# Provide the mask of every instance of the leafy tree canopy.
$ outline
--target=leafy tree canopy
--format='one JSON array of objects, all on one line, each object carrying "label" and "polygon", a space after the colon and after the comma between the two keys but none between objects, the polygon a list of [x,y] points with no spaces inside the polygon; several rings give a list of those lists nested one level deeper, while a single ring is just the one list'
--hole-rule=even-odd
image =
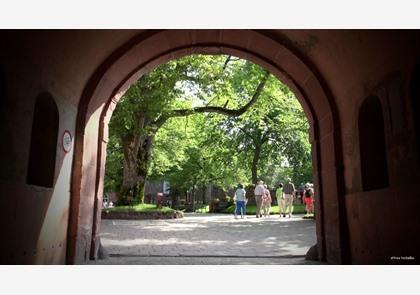
[{"label": "leafy tree canopy", "polygon": [[[106,171],[106,189],[118,190],[122,185],[123,171],[128,169],[123,163],[127,163],[127,139],[133,144],[133,138],[139,138],[139,152],[144,144],[140,138],[148,138],[152,141],[149,163],[145,168],[148,177],[159,179],[169,179],[171,187],[186,191],[193,186],[212,184],[227,188],[239,182],[248,183],[255,182],[255,178],[261,178],[270,184],[274,184],[288,176],[292,177],[296,183],[311,180],[311,157],[308,136],[309,125],[300,104],[286,85],[257,65],[239,58],[221,55],[192,55],[171,61],[158,67],[142,77],[128,90],[119,103],[114,113],[109,127],[110,131]],[[237,110],[248,104],[252,99],[252,103],[241,116],[227,115],[218,110]],[[146,161],[137,153],[137,166]]]}]

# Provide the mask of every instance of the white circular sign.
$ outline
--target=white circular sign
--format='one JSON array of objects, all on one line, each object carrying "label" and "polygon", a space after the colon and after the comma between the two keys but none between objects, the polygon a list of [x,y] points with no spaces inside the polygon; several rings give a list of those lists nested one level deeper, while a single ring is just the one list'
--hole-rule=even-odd
[{"label": "white circular sign", "polygon": [[63,134],[62,140],[62,144],[63,148],[66,153],[70,152],[70,151],[72,147],[72,137],[69,131],[67,130],[65,130]]}]

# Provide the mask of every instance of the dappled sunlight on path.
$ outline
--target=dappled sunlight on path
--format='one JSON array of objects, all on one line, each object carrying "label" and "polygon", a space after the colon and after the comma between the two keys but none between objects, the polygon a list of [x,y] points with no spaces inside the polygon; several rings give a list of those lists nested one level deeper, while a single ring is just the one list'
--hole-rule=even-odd
[{"label": "dappled sunlight on path", "polygon": [[277,214],[267,218],[257,218],[248,215],[246,219],[234,219],[232,215],[218,214],[187,214],[183,219],[157,220],[103,220],[101,227],[101,239],[105,248],[111,256],[142,257],[247,257],[253,258],[264,257],[302,257],[312,245],[316,244],[315,224],[314,220],[306,220],[299,216],[295,216],[291,219],[285,218],[279,218]]}]

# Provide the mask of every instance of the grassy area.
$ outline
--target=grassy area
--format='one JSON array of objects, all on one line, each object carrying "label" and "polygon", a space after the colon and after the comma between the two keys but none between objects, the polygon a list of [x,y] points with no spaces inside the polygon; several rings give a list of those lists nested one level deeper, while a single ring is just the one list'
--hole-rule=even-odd
[{"label": "grassy area", "polygon": [[117,207],[103,209],[103,211],[112,212],[128,212],[149,213],[153,213],[157,212],[165,214],[175,213],[175,210],[168,207],[162,207],[162,209],[158,209],[155,204],[137,204],[139,205],[129,206],[115,206]]},{"label": "grassy area", "polygon": [[[305,212],[305,205],[303,204],[295,204],[293,207],[293,214],[304,214]],[[250,206],[246,206],[247,215],[255,215],[256,211],[256,205],[248,205]],[[273,205],[271,208],[271,214],[279,214],[279,208],[277,205]],[[229,213],[233,214],[235,209],[235,205],[233,205],[224,210],[225,213]]]},{"label": "grassy area", "polygon": [[195,210],[195,213],[209,213],[209,205],[204,205],[199,208]]}]

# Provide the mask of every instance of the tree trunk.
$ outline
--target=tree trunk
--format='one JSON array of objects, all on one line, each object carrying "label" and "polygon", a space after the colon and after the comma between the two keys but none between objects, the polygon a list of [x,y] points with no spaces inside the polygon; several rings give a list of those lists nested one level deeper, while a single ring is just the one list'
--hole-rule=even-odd
[{"label": "tree trunk", "polygon": [[205,205],[206,203],[206,187],[204,184],[202,187],[202,204]]},{"label": "tree trunk", "polygon": [[148,170],[151,160],[151,153],[153,145],[153,142],[156,131],[149,131],[147,127],[149,123],[144,112],[139,112],[137,115],[138,125],[141,131],[140,133],[130,134],[126,136],[122,140],[124,159],[123,180],[120,195],[125,203],[136,200],[143,204],[144,198],[145,184]]},{"label": "tree trunk", "polygon": [[139,177],[137,173],[137,154],[139,147],[139,136],[133,135],[131,134],[122,139],[122,145],[124,157],[123,166],[123,178],[122,185],[119,196],[121,203],[129,203],[130,199],[134,200],[136,196],[137,190],[137,184],[139,180]]},{"label": "tree trunk", "polygon": [[151,155],[155,133],[152,133],[148,135],[141,136],[140,143],[141,141],[140,147],[138,151],[137,157],[138,171],[137,169],[138,179],[138,192],[137,197],[141,204],[144,202],[145,184],[147,177],[148,171],[151,161]]},{"label": "tree trunk", "polygon": [[192,196],[191,202],[192,212],[196,211],[195,210],[195,186],[194,184],[191,194],[191,198]]},{"label": "tree trunk", "polygon": [[171,200],[172,200],[171,204],[171,208],[174,209],[179,209],[178,201],[179,197],[178,194],[172,193],[171,191],[172,196],[171,194]]}]

